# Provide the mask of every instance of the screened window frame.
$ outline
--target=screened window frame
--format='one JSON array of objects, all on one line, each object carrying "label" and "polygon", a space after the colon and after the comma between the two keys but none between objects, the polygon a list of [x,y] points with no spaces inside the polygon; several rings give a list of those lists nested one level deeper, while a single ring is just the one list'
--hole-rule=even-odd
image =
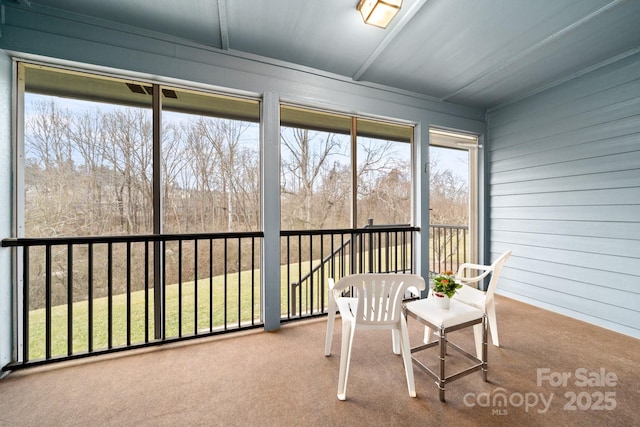
[{"label": "screened window frame", "polygon": [[[162,137],[159,133],[161,116],[164,107],[163,99],[167,98],[165,91],[180,91],[251,104],[254,110],[253,114],[207,115],[218,118],[250,121],[260,125],[261,107],[262,99],[256,94],[229,92],[171,82],[148,79],[125,73],[107,72],[20,58],[14,60],[14,71],[16,92],[14,105],[16,109],[14,134],[15,152],[13,168],[15,172],[14,197],[14,235],[19,238],[25,237],[25,163],[26,159],[25,146],[25,94],[29,92],[86,101],[108,102],[108,96],[92,96],[90,92],[74,96],[78,91],[69,90],[65,95],[63,88],[54,86],[48,90],[41,87],[36,90],[28,89],[27,70],[37,70],[45,72],[56,73],[65,77],[74,76],[84,79],[93,79],[97,82],[112,82],[136,85],[144,89],[149,104],[120,102],[112,96],[111,102],[115,105],[137,106],[151,109],[154,130],[153,139],[153,174],[159,182],[154,182],[153,211],[153,233],[162,233],[162,222],[160,192],[160,157]],[[153,96],[154,91],[164,94],[161,98]],[[200,110],[187,109],[183,112],[192,113]],[[169,107],[168,111],[178,111],[179,109]],[[261,218],[258,227],[263,227]]]},{"label": "screened window frame", "polygon": [[[433,126],[429,126],[429,147],[433,146],[467,151],[469,156],[469,262],[473,263],[477,263],[479,259],[479,244],[480,240],[479,231],[479,177],[478,150],[482,149],[479,135]],[[433,135],[437,135],[434,139]]]},{"label": "screened window frame", "polygon": [[[286,101],[280,101],[280,126],[294,127],[303,121],[282,120],[283,109],[288,109],[300,111],[310,114],[336,116],[350,122],[349,133],[332,127],[316,123],[311,123],[306,127],[299,128],[317,131],[330,132],[350,135],[350,154],[351,180],[350,201],[351,207],[350,224],[353,229],[361,228],[357,222],[357,142],[358,136],[380,139],[381,136],[389,136],[386,140],[394,142],[408,143],[410,155],[409,163],[410,167],[411,191],[411,198],[409,210],[410,218],[410,225],[415,225],[415,184],[416,174],[414,141],[415,141],[416,124],[396,119],[383,118],[359,114],[354,114],[323,108],[308,106]],[[402,132],[391,133],[385,134],[381,132],[370,131],[359,135],[357,123],[359,120],[396,128],[403,128],[407,135],[402,138]]]}]

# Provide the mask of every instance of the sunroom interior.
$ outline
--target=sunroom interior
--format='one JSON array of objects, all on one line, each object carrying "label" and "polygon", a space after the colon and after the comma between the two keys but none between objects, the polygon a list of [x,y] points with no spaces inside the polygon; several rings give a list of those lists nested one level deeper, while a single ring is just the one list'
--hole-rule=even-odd
[{"label": "sunroom interior", "polygon": [[[632,355],[640,343],[640,1],[614,0],[513,2],[500,0],[404,0],[396,18],[384,29],[365,24],[354,0],[299,1],[51,0],[2,0],[0,32],[0,240],[0,392],[0,408],[16,402],[8,393],[31,390],[30,398],[38,399],[37,385],[63,380],[52,375],[65,369],[89,371],[95,355],[112,369],[134,370],[166,351],[190,361],[219,346],[230,359],[204,359],[224,367],[245,356],[232,343],[257,353],[264,344],[270,369],[280,364],[267,337],[285,336],[304,347],[300,357],[321,356],[327,303],[326,278],[358,272],[413,273],[425,276],[469,262],[487,264],[512,250],[498,283],[498,320],[508,338],[500,348],[489,346],[489,386],[472,376],[456,384],[443,410],[429,387],[418,388],[419,405],[406,403],[401,367],[394,371],[394,401],[373,411],[375,400],[388,398],[362,386],[363,397],[351,397],[372,423],[381,416],[409,425],[419,422],[421,411],[435,411],[443,422],[542,421],[515,399],[530,392],[575,396],[581,422],[631,422],[639,401]],[[439,149],[454,153],[465,173],[465,205],[437,204],[435,181]],[[262,407],[254,414],[269,423],[320,422],[303,403],[285,417],[285,402],[276,402],[277,415]],[[492,393],[503,384],[510,384],[507,407],[483,406],[466,398],[465,391]],[[323,367],[308,378],[332,389],[325,399],[335,399],[336,365]],[[333,401],[322,403],[320,412],[336,423],[345,416]],[[557,387],[539,375],[571,372],[571,381]],[[241,409],[230,404],[210,422],[221,425]],[[510,348],[517,355],[530,354],[535,362],[511,367]],[[302,377],[317,369],[297,360],[290,371]],[[603,377],[598,384],[577,384],[578,373]],[[564,423],[574,422],[560,404],[551,415]],[[601,392],[605,411],[590,410]],[[236,420],[240,424],[257,422],[249,412]],[[179,371],[200,387],[212,386]],[[41,418],[10,416],[6,420],[45,420]],[[216,375],[245,381],[216,368]],[[191,423],[206,423],[197,410]],[[592,346],[602,352],[581,358]],[[380,345],[377,335],[366,346]],[[103,412],[93,419],[108,422]]]}]

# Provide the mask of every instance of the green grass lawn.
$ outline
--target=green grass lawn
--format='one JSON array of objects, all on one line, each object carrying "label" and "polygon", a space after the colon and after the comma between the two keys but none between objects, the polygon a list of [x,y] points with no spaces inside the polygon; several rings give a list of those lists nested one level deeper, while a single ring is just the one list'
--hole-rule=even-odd
[{"label": "green grass lawn", "polygon": [[[165,338],[187,336],[224,328],[233,328],[253,322],[260,323],[261,294],[260,287],[260,271],[254,270],[253,275],[255,282],[252,286],[252,271],[231,274],[220,276],[182,283],[180,293],[178,284],[167,285],[165,289]],[[130,322],[127,321],[127,294],[113,295],[112,300],[111,344],[109,342],[108,297],[95,298],[93,302],[92,351],[127,345],[129,336],[129,343],[138,344],[154,340],[154,292],[150,289],[145,303],[145,290],[132,292],[130,296]],[[87,300],[72,303],[72,353],[83,353],[89,351],[89,305]],[[64,304],[51,307],[51,357],[68,355],[68,305]],[[29,311],[29,361],[45,358],[46,327],[45,308]],[[281,314],[286,317],[289,308],[287,299],[289,282],[294,282],[309,271],[311,262],[281,266]],[[307,297],[307,290],[304,286],[300,291],[304,302]],[[327,300],[327,290],[323,289],[325,305]],[[319,261],[315,260],[312,265],[317,266]],[[324,274],[325,279],[329,274],[328,269]]]},{"label": "green grass lawn", "polygon": [[[165,289],[165,337],[185,336],[225,328],[235,328],[253,321],[260,323],[261,294],[260,289],[260,271],[256,270],[253,277],[255,281],[252,304],[252,271],[230,274],[226,276],[215,276],[211,282],[208,278],[198,280],[197,286],[192,282],[183,282],[179,293],[179,284],[168,285]],[[132,345],[154,340],[154,292],[149,289],[146,304],[144,290],[131,292],[130,309],[129,341]],[[72,353],[88,352],[89,318],[89,305],[88,300],[72,303]],[[51,356],[66,355],[68,350],[68,304],[51,307]],[[46,335],[45,308],[29,311],[29,359],[33,360],[45,357]],[[109,348],[108,297],[93,299],[93,321],[92,350]],[[112,296],[112,338],[111,347],[127,345],[127,302],[126,293]],[[281,296],[281,312],[287,314],[287,270],[285,265],[282,271]],[[309,271],[309,261],[299,264],[292,264],[288,269],[293,281],[297,280],[300,268],[303,274]],[[144,326],[148,318],[148,328]],[[182,315],[180,320],[180,303]]]}]

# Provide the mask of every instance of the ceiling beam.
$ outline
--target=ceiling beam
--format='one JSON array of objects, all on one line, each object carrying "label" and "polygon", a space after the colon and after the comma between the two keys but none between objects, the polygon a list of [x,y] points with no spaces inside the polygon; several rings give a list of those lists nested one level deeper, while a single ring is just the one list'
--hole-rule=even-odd
[{"label": "ceiling beam", "polygon": [[558,39],[566,35],[592,20],[607,12],[611,9],[628,0],[613,0],[608,4],[560,30],[518,54],[489,69],[478,77],[441,98],[441,101],[447,101],[473,85],[494,75],[506,68],[530,55],[535,51],[540,49],[545,46],[554,42]]},{"label": "ceiling beam", "polygon": [[360,68],[353,76],[353,80],[358,81],[380,55],[393,40],[404,28],[417,12],[426,4],[428,0],[417,0],[401,17],[397,24],[391,28],[387,35],[367,59]]},{"label": "ceiling beam", "polygon": [[226,51],[230,50],[229,49],[229,42],[228,25],[228,21],[226,7],[226,0],[218,0],[218,8],[220,29],[221,43],[221,48]]}]

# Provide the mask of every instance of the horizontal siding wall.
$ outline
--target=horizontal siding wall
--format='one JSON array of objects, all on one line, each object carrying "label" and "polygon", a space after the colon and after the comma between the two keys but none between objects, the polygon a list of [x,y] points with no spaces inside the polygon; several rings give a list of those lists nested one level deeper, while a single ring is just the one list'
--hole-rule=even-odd
[{"label": "horizontal siding wall", "polygon": [[490,243],[492,260],[509,248],[514,252],[508,261],[498,288],[498,293],[636,337],[640,338],[640,53],[632,56],[531,97],[488,114],[488,157],[490,208]]}]

